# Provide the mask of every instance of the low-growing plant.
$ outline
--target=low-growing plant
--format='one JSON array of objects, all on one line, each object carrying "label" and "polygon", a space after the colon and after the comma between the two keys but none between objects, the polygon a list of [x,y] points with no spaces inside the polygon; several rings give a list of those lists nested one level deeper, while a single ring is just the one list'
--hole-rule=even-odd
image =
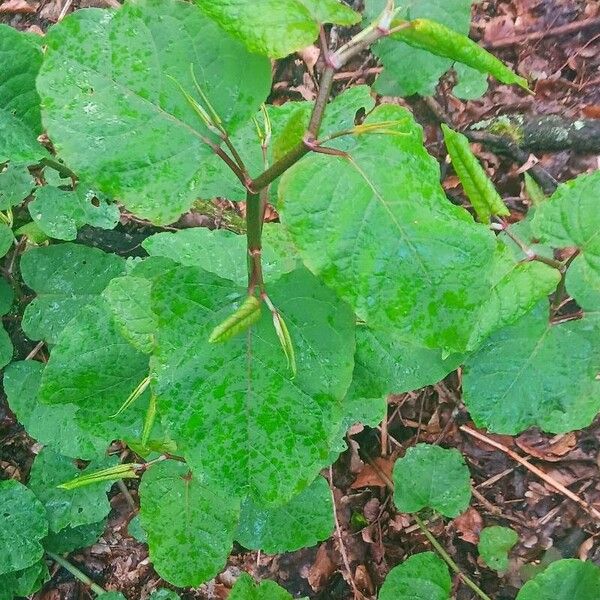
[{"label": "low-growing plant", "polygon": [[[425,0],[409,11],[384,0],[368,1],[364,17],[337,0],[196,0],[127,0],[119,10],[84,9],[68,16],[40,38],[0,25],[0,255],[13,251],[8,281],[0,280],[0,314],[22,314],[21,327],[28,339],[48,345],[49,362],[15,361],[8,332],[0,328],[0,361],[9,405],[31,436],[46,447],[37,455],[27,487],[15,481],[0,482],[0,600],[34,593],[49,576],[43,553],[87,581],[62,555],[95,542],[110,508],[105,495],[114,481],[139,477],[140,512],[130,531],[146,542],[157,574],[175,586],[198,586],[223,570],[235,540],[247,548],[279,554],[326,540],[334,529],[331,492],[320,472],[338,458],[348,426],[358,422],[375,425],[385,417],[387,395],[434,384],[462,365],[464,400],[476,425],[511,435],[534,425],[554,434],[588,425],[600,409],[600,260],[599,173],[584,175],[559,187],[551,199],[540,198],[523,223],[507,225],[508,210],[461,133],[444,128],[446,147],[475,214],[446,200],[436,160],[424,148],[422,130],[406,107],[378,102],[369,86],[354,86],[331,99],[336,71],[371,47],[385,68],[374,89],[387,94],[430,93],[442,74],[454,67],[464,98],[485,90],[487,75],[527,90],[527,82],[468,38],[471,0],[451,0],[448,10]],[[468,469],[457,451],[419,444],[395,464],[394,501],[399,511],[412,513],[426,536],[429,532],[419,510],[454,518],[468,507],[471,494]],[[109,230],[117,225],[120,206],[136,219],[158,226],[171,224],[200,200],[219,197],[246,203],[243,230],[197,228],[157,233],[142,241],[144,256],[128,258],[73,241],[84,224]],[[487,598],[429,534],[437,553],[416,554],[391,571],[379,598],[449,598],[452,585],[447,565],[482,598]],[[272,59],[284,57],[321,38],[322,63],[317,100],[270,105]],[[598,588],[597,567],[577,561],[561,561],[525,585],[518,598],[541,598],[560,579],[562,597],[592,600],[575,582]],[[230,593],[237,600],[292,597],[273,582],[257,583],[244,574]],[[117,439],[139,455],[138,463],[116,464],[104,452]],[[326,34],[329,25],[352,28],[347,41],[335,47]],[[267,204],[276,206],[281,222],[264,224]],[[576,247],[577,258],[556,260],[554,250]],[[506,558],[486,551],[485,561],[501,569]],[[579,305],[565,314],[562,301],[570,295]],[[82,472],[72,459],[92,461]],[[176,598],[163,589],[151,597]],[[45,131],[53,146],[37,141]]]}]

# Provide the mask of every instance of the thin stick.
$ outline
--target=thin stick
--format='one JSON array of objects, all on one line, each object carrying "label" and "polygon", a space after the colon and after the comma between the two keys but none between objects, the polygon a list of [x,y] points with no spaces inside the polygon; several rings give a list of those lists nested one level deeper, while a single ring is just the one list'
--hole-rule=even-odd
[{"label": "thin stick", "polygon": [[527,42],[543,39],[547,37],[554,37],[566,34],[572,34],[583,30],[589,28],[600,26],[600,18],[596,17],[579,21],[572,22],[565,25],[558,26],[547,30],[531,32],[495,40],[484,44],[484,47],[488,49],[495,49],[502,48],[514,45],[521,45]]},{"label": "thin stick", "polygon": [[47,555],[55,562],[70,573],[77,579],[89,587],[95,594],[100,595],[106,593],[104,589],[95,583],[86,575],[76,567],[65,559],[58,555],[51,552],[46,552]]},{"label": "thin stick", "polygon": [[116,482],[121,492],[124,496],[127,502],[134,513],[137,511],[137,508],[134,500],[129,490],[122,479],[121,479]]},{"label": "thin stick", "polygon": [[468,435],[477,439],[501,451],[520,464],[566,497],[576,503],[594,518],[600,520],[600,512],[583,499],[572,492],[555,479],[544,472],[504,445],[473,429],[467,426],[463,425],[459,429]]},{"label": "thin stick", "polygon": [[425,524],[416,513],[412,516],[422,532],[441,557],[448,565],[475,594],[483,600],[490,600],[492,599],[476,585],[470,578],[465,575],[457,564],[453,560],[433,535],[427,528]]},{"label": "thin stick", "polygon": [[332,468],[330,465],[328,475],[330,492],[333,505],[333,513],[338,540],[341,554],[351,587],[352,587],[355,598],[365,598],[358,589],[354,580],[342,536],[340,524],[338,519],[334,493],[333,488]]}]

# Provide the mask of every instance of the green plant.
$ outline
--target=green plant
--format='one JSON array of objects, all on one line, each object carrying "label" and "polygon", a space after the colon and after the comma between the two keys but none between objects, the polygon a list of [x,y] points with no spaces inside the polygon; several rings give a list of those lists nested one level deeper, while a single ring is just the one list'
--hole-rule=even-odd
[{"label": "green plant", "polygon": [[[20,277],[0,282],[0,313],[20,312],[26,302],[20,281],[36,294],[21,315],[24,334],[50,346],[49,362],[15,361],[3,374],[8,403],[31,435],[47,446],[36,459],[28,488],[16,482],[0,483],[0,503],[13,506],[0,543],[0,577],[8,597],[33,593],[47,577],[44,552],[88,584],[83,574],[59,556],[96,540],[108,510],[106,491],[121,477],[140,477],[140,518],[134,530],[146,536],[155,571],[174,586],[195,586],[214,577],[224,566],[234,542],[269,552],[289,551],[327,538],[333,530],[330,490],[318,473],[337,457],[346,429],[356,421],[375,424],[384,416],[386,395],[433,384],[463,364],[465,401],[476,423],[499,433],[514,433],[535,424],[552,433],[588,425],[598,411],[600,272],[597,212],[591,204],[600,187],[598,173],[564,184],[523,223],[510,227],[501,219],[508,211],[462,136],[445,129],[447,148],[478,218],[447,200],[439,181],[439,166],[424,148],[421,128],[407,109],[391,104],[375,105],[370,88],[358,85],[329,102],[336,70],[374,44],[386,69],[376,88],[382,90],[411,57],[426,64],[417,81],[400,83],[402,93],[426,92],[451,65],[475,82],[481,73],[527,89],[527,82],[467,38],[469,1],[455,1],[447,20],[435,2],[418,2],[414,15],[396,9],[392,1],[368,3],[364,27],[336,50],[322,43],[325,60],[316,101],[264,106],[271,88],[271,59],[284,56],[316,40],[322,24],[356,25],[362,16],[335,0],[238,1],[185,3],[177,0],[136,0],[117,10],[82,9],[50,29],[44,41],[0,25],[0,63],[15,66],[0,73],[0,164],[0,255],[7,253],[21,235]],[[117,224],[119,203],[129,213],[158,225],[170,224],[202,198],[221,196],[246,201],[244,233],[201,229],[155,234],[144,241],[147,258],[128,258],[71,242],[86,223],[108,230]],[[419,444],[395,464],[395,503],[402,512],[433,510],[452,518],[467,508],[471,494],[468,469],[457,452]],[[393,571],[380,596],[393,598],[418,585],[422,598],[447,598],[452,584],[447,569],[434,554],[415,555]],[[241,576],[230,598],[289,598],[277,585]],[[120,440],[141,457],[140,462],[117,467],[102,455],[113,440]],[[415,519],[439,554],[483,599],[487,596],[453,563],[416,513]],[[554,292],[562,301],[568,291],[583,310],[564,318],[547,299]],[[9,363],[13,352],[8,335],[0,329],[0,364]],[[556,261],[551,250],[576,246],[580,254],[575,260]],[[263,226],[266,203],[276,203],[282,222]],[[57,155],[36,141],[45,128]],[[82,475],[72,458],[93,460]]]}]

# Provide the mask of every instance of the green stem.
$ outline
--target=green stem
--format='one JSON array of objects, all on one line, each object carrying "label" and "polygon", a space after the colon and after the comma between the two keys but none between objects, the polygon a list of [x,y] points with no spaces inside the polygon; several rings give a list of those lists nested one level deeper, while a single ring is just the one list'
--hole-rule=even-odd
[{"label": "green stem", "polygon": [[463,573],[459,566],[458,566],[428,529],[422,519],[416,514],[413,515],[416,523],[422,532],[438,553],[447,564],[473,592],[483,600],[490,600],[492,599],[476,585],[467,575]]},{"label": "green stem", "polygon": [[86,575],[76,567],[62,557],[51,552],[47,552],[47,555],[54,561],[70,573],[77,579],[89,587],[95,594],[100,595],[106,593],[104,589],[95,583]]}]

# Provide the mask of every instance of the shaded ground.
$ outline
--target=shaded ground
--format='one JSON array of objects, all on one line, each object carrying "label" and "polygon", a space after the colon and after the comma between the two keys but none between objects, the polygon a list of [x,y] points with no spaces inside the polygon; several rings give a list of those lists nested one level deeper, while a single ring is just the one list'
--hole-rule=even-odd
[{"label": "shaded ground", "polygon": [[[294,594],[317,599],[348,599],[358,592],[371,599],[389,570],[410,554],[429,549],[428,543],[408,516],[394,513],[386,480],[395,459],[418,440],[460,449],[470,468],[476,492],[470,510],[451,522],[431,521],[428,526],[455,560],[494,600],[513,599],[522,582],[535,568],[531,563],[563,557],[578,557],[600,563],[598,524],[585,510],[502,452],[458,429],[470,420],[460,399],[460,373],[454,373],[439,385],[390,398],[387,424],[383,429],[355,431],[350,450],[343,454],[331,471],[340,531],[317,547],[271,557],[235,548],[227,570],[213,582],[183,594],[183,598],[224,599],[241,568],[261,578],[273,578]],[[500,114],[557,114],[571,118],[600,118],[600,3],[590,0],[483,0],[477,7],[471,34],[534,83],[535,98],[512,88],[493,84],[486,95],[478,101],[462,102],[449,95],[449,85],[441,83],[436,103],[458,127]],[[70,560],[107,589],[123,591],[131,600],[143,598],[161,582],[148,563],[146,548],[127,534],[127,525],[134,513],[123,494],[115,485],[110,519],[103,538],[93,547],[73,554]],[[600,421],[585,430],[553,437],[532,430],[517,437],[493,436],[497,440],[541,468],[551,479],[600,508],[600,479],[599,475]],[[26,480],[36,447],[0,402],[0,476]],[[495,524],[512,526],[520,535],[507,573],[501,577],[478,562],[476,546],[480,529]],[[44,30],[66,9],[65,0],[9,0],[0,4],[0,20],[22,29]],[[512,211],[512,221],[520,220],[527,209],[519,166],[481,147],[478,152]],[[277,68],[274,102],[313,97],[314,83],[302,58],[284,60]],[[598,167],[598,157],[562,152],[538,156],[542,166],[560,181]],[[52,579],[35,598],[42,600],[89,598],[87,590],[63,570],[54,568]],[[439,122],[430,105],[417,98],[406,101],[425,128],[428,150],[444,161]],[[135,248],[137,236],[150,234],[150,228],[126,218],[117,233],[93,242],[113,250]],[[206,225],[214,227],[239,217],[230,203],[223,201],[184,219],[182,226]],[[348,84],[374,80],[377,63],[360,61],[338,78],[338,91]],[[445,175],[444,186],[453,202],[462,201],[457,179],[450,173]],[[455,579],[456,599],[465,600],[474,596]],[[15,341],[22,358],[33,348],[26,340]],[[86,0],[69,7],[108,5],[104,0]],[[136,497],[135,484],[129,484],[134,501]]]}]

